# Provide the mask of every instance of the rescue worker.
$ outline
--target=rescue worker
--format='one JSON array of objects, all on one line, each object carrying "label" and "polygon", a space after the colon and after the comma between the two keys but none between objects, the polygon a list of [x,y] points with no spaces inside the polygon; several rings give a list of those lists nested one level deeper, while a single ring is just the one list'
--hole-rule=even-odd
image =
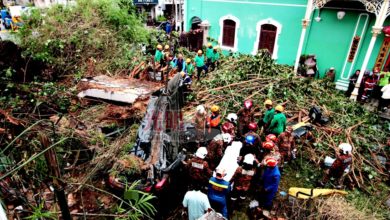
[{"label": "rescue worker", "polygon": [[231,191],[230,184],[229,182],[223,179],[226,175],[225,169],[217,168],[216,173],[216,177],[211,177],[209,181],[208,193],[208,197],[212,208],[223,215],[223,217],[227,218],[228,220],[227,200],[227,196],[230,191]]},{"label": "rescue worker", "polygon": [[293,128],[290,126],[288,126],[285,132],[281,133],[277,139],[277,145],[279,149],[279,151],[281,155],[281,161],[280,165],[282,168],[284,164],[292,160],[290,159],[294,159],[295,155],[294,151],[295,152],[296,151],[295,146],[295,140],[292,133],[293,132]]},{"label": "rescue worker", "polygon": [[197,79],[200,80],[201,74],[201,73],[204,69],[206,75],[208,71],[207,65],[206,67],[205,62],[205,60],[202,50],[198,50],[197,56],[195,58],[195,62],[197,70]]},{"label": "rescue worker", "polygon": [[319,184],[323,187],[328,182],[331,177],[337,179],[338,183],[338,184],[337,188],[341,188],[342,185],[345,177],[350,165],[352,164],[352,146],[348,143],[343,143],[338,146],[338,148],[339,152],[336,151],[336,159],[331,166],[330,169],[326,170],[323,179]]},{"label": "rescue worker", "polygon": [[268,210],[271,210],[273,200],[278,190],[281,175],[279,169],[277,165],[277,161],[273,158],[267,158],[265,162],[266,167],[262,176],[263,186],[263,192],[261,197],[263,207]]},{"label": "rescue worker", "polygon": [[216,45],[213,49],[212,65],[211,63],[211,65],[213,70],[216,69],[216,68],[219,64],[220,55],[218,51],[219,47],[217,46]]},{"label": "rescue worker", "polygon": [[210,136],[210,140],[220,133],[220,130],[221,116],[219,113],[220,108],[216,105],[214,105],[210,108],[211,112],[211,114],[212,115],[208,116],[207,121],[208,132]]},{"label": "rescue worker", "polygon": [[261,158],[262,160],[262,165],[266,165],[266,160],[270,158],[271,158],[275,159],[279,164],[281,160],[281,154],[280,154],[278,149],[274,142],[270,141],[269,141],[262,143],[262,154],[263,158]]},{"label": "rescue worker", "polygon": [[238,118],[236,114],[234,113],[229,113],[227,117],[225,118],[229,121],[224,122],[222,125],[222,131],[223,133],[227,133],[231,135],[232,139],[234,140],[236,136],[236,126],[237,118]]},{"label": "rescue worker", "polygon": [[261,121],[259,121],[259,127],[263,127],[265,131],[266,131],[273,118],[273,117],[275,114],[275,109],[273,108],[273,104],[271,100],[267,99],[264,103],[266,110]]},{"label": "rescue worker", "polygon": [[244,135],[248,132],[248,126],[251,121],[253,121],[253,116],[254,114],[252,110],[253,103],[252,100],[248,100],[244,101],[244,107],[240,109],[237,113],[238,119],[238,137],[242,137]]},{"label": "rescue worker", "polygon": [[154,59],[154,61],[157,65],[157,63],[162,64],[163,58],[164,56],[162,52],[162,45],[157,45],[157,48],[155,52]]},{"label": "rescue worker", "polygon": [[211,43],[208,43],[207,46],[206,53],[206,57],[207,61],[206,62],[207,68],[211,68],[210,67],[212,63],[213,55],[213,47]]},{"label": "rescue worker", "polygon": [[242,148],[240,150],[239,156],[238,160],[240,164],[245,155],[250,154],[252,154],[258,157],[260,153],[258,146],[255,145],[256,138],[252,135],[248,135],[245,137],[245,141]]},{"label": "rescue worker", "polygon": [[172,68],[176,68],[177,70],[177,72],[186,72],[185,69],[186,65],[185,67],[185,62],[183,58],[183,55],[181,54],[179,54],[178,57],[173,59],[171,63],[172,67]]},{"label": "rescue worker", "polygon": [[226,133],[218,135],[209,143],[208,148],[208,153],[207,158],[206,158],[209,164],[210,169],[213,170],[217,167],[221,160],[223,156],[225,150],[227,146],[231,143],[232,139],[230,135]]},{"label": "rescue worker", "polygon": [[197,143],[199,144],[204,142],[206,127],[207,115],[205,109],[203,105],[198,105],[200,106],[197,106],[195,115],[194,116],[192,121],[195,127],[197,134]]},{"label": "rescue worker", "polygon": [[274,135],[278,136],[283,132],[284,132],[286,128],[287,120],[286,116],[283,114],[284,108],[283,106],[279,105],[275,107],[275,114],[268,128],[269,129],[269,133],[276,134]]},{"label": "rescue worker", "polygon": [[191,60],[192,59],[188,58],[187,57],[185,66],[184,70],[188,75],[192,80],[194,69],[194,67],[192,63],[191,64]]},{"label": "rescue worker", "polygon": [[[259,135],[257,133],[258,127],[257,123],[253,122],[250,122],[248,125],[248,130],[249,130],[245,135],[245,137],[249,135],[251,135],[255,137],[255,141],[254,145],[258,148],[260,144],[261,140]],[[258,156],[257,154],[256,156]]]},{"label": "rescue worker", "polygon": [[253,178],[255,174],[255,165],[254,167],[255,156],[252,154],[248,154],[244,156],[243,164],[236,169],[235,173],[232,178],[232,182],[234,183],[233,192],[232,190],[231,200],[235,201],[238,197],[242,200],[245,200]]},{"label": "rescue worker", "polygon": [[276,144],[278,141],[278,139],[276,135],[272,134],[268,134],[266,137],[266,141],[270,141]]},{"label": "rescue worker", "polygon": [[206,147],[199,147],[195,153],[195,157],[185,162],[185,166],[186,166],[188,171],[190,182],[191,184],[196,185],[206,186],[208,180],[212,174],[212,172],[210,168],[209,167],[208,162],[204,159],[207,155],[208,151],[207,151]]}]

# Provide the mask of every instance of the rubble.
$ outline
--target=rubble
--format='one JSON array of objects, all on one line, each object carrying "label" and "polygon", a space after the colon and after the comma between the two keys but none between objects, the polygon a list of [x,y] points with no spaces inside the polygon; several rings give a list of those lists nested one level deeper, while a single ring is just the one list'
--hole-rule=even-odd
[{"label": "rubble", "polygon": [[78,95],[79,98],[89,97],[130,104],[132,104],[138,100],[147,98],[154,92],[162,88],[164,86],[158,83],[130,78],[130,79],[118,79],[109,77],[104,75],[100,75],[89,79],[82,79],[78,86],[81,91]]}]

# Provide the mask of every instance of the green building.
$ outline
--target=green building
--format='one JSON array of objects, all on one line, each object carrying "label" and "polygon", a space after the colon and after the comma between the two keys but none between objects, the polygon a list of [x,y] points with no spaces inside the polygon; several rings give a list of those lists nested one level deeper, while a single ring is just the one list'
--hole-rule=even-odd
[{"label": "green building", "polygon": [[372,70],[375,66],[384,69],[390,69],[390,62],[388,56],[390,46],[389,42],[382,31],[383,27],[390,23],[386,18],[390,14],[389,0],[186,0],[184,5],[185,23],[184,31],[196,28],[203,28],[206,35],[217,40],[222,50],[250,54],[254,54],[260,49],[268,49],[277,63],[292,65],[297,69],[299,57],[304,54],[312,54],[316,56],[320,75],[324,75],[329,68],[334,67],[336,71],[336,81],[337,88],[344,90],[348,87],[348,79],[357,69]]}]

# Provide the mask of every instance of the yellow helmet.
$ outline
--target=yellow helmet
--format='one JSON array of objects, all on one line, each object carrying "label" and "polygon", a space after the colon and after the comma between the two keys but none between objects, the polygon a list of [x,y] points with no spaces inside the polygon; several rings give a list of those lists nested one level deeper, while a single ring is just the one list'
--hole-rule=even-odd
[{"label": "yellow helmet", "polygon": [[212,44],[210,43],[207,44],[208,47],[212,47]]},{"label": "yellow helmet", "polygon": [[283,112],[284,111],[284,107],[281,105],[277,105],[275,108],[276,111]]},{"label": "yellow helmet", "polygon": [[204,52],[202,50],[197,50],[199,51],[196,53],[201,54]]},{"label": "yellow helmet", "polygon": [[165,47],[164,47],[166,50],[170,48],[169,45],[165,45]]},{"label": "yellow helmet", "polygon": [[158,44],[160,45],[157,45],[157,49],[161,49],[160,50],[162,49],[162,45]]},{"label": "yellow helmet", "polygon": [[264,103],[264,105],[272,105],[273,104],[271,100],[269,99],[267,99]]},{"label": "yellow helmet", "polygon": [[218,112],[220,108],[218,107],[220,106],[214,105],[213,105],[210,110],[212,111],[210,112],[216,113],[214,112]]},{"label": "yellow helmet", "polygon": [[190,57],[189,59],[188,57],[186,60],[187,63],[190,63],[191,61]]},{"label": "yellow helmet", "polygon": [[186,73],[182,71],[181,73],[180,73],[183,78],[186,74]]}]

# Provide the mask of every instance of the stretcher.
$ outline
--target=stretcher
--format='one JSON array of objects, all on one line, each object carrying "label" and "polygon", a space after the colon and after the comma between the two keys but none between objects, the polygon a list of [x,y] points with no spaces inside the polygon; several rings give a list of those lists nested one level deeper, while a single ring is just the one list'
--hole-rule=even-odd
[{"label": "stretcher", "polygon": [[334,194],[345,195],[349,194],[347,192],[342,190],[328,189],[317,189],[303,188],[291,187],[288,192],[289,195],[299,199],[308,199],[315,198],[321,196],[333,195]]},{"label": "stretcher", "polygon": [[[237,141],[233,141],[231,145],[227,147],[225,151],[222,159],[217,167],[217,169],[221,168],[225,170],[226,174],[223,180],[230,181],[239,165],[238,166],[237,159],[239,157],[240,149],[241,149],[243,145],[241,142]],[[213,174],[214,178],[216,176],[215,171]]]}]

